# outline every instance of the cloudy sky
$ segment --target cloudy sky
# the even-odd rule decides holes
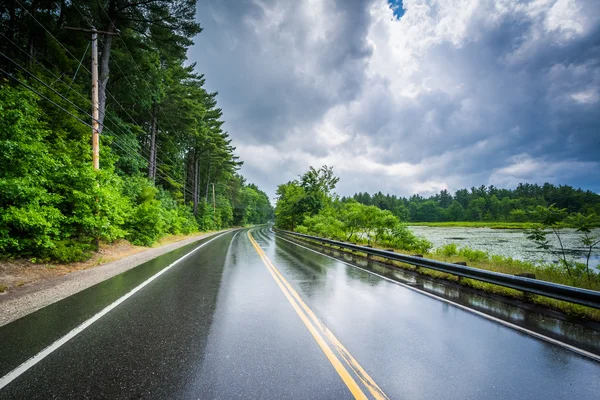
[[[291,180],[311,166],[332,165],[341,179],[336,192],[344,196],[360,191],[428,195],[445,188],[451,190],[484,184],[510,188],[521,182],[569,184],[600,192],[600,0],[199,0],[198,17],[203,29],[188,57],[207,78],[207,89],[219,92],[218,101],[224,112],[225,126],[245,163],[241,173],[273,196],[278,184]]]

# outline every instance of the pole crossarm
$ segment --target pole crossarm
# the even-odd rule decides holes
[[[64,29],[68,30],[85,32],[90,33],[103,34],[107,35],[118,36],[120,33],[119,29],[114,32],[99,30],[94,29],[96,28],[88,29],[75,27],[71,27],[65,26]]]

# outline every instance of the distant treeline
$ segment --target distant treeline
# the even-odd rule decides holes
[[[358,202],[367,205],[374,205],[384,210],[389,210],[403,221],[422,222],[467,221],[510,221],[521,222],[534,221],[535,217],[531,212],[538,206],[548,206],[553,204],[560,209],[566,209],[568,213],[581,213],[585,215],[593,213],[600,214],[600,195],[565,185],[556,186],[547,182],[542,186],[536,184],[520,183],[516,189],[499,189],[492,185],[488,187],[483,185],[478,188],[464,189],[457,190],[453,195],[446,190],[427,198],[419,195],[413,195],[408,198],[385,194],[379,192],[372,195],[368,193],[358,193],[351,197]],[[342,201],[349,199],[343,196]]]

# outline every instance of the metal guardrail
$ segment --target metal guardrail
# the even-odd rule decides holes
[[[284,230],[274,229],[277,233],[294,236],[365,253],[417,266],[447,273],[461,277],[468,278],[547,297],[595,308],[600,310],[600,292],[568,286],[535,279],[489,271],[420,257],[401,254],[390,251],[377,249],[298,233]]]

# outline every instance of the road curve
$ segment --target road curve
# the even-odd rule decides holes
[[[73,398],[221,398],[368,398],[417,399],[596,398],[600,390],[600,363],[401,286],[377,276],[303,248],[278,237],[265,228],[229,232],[174,251],[13,322],[0,328],[0,399]]]

